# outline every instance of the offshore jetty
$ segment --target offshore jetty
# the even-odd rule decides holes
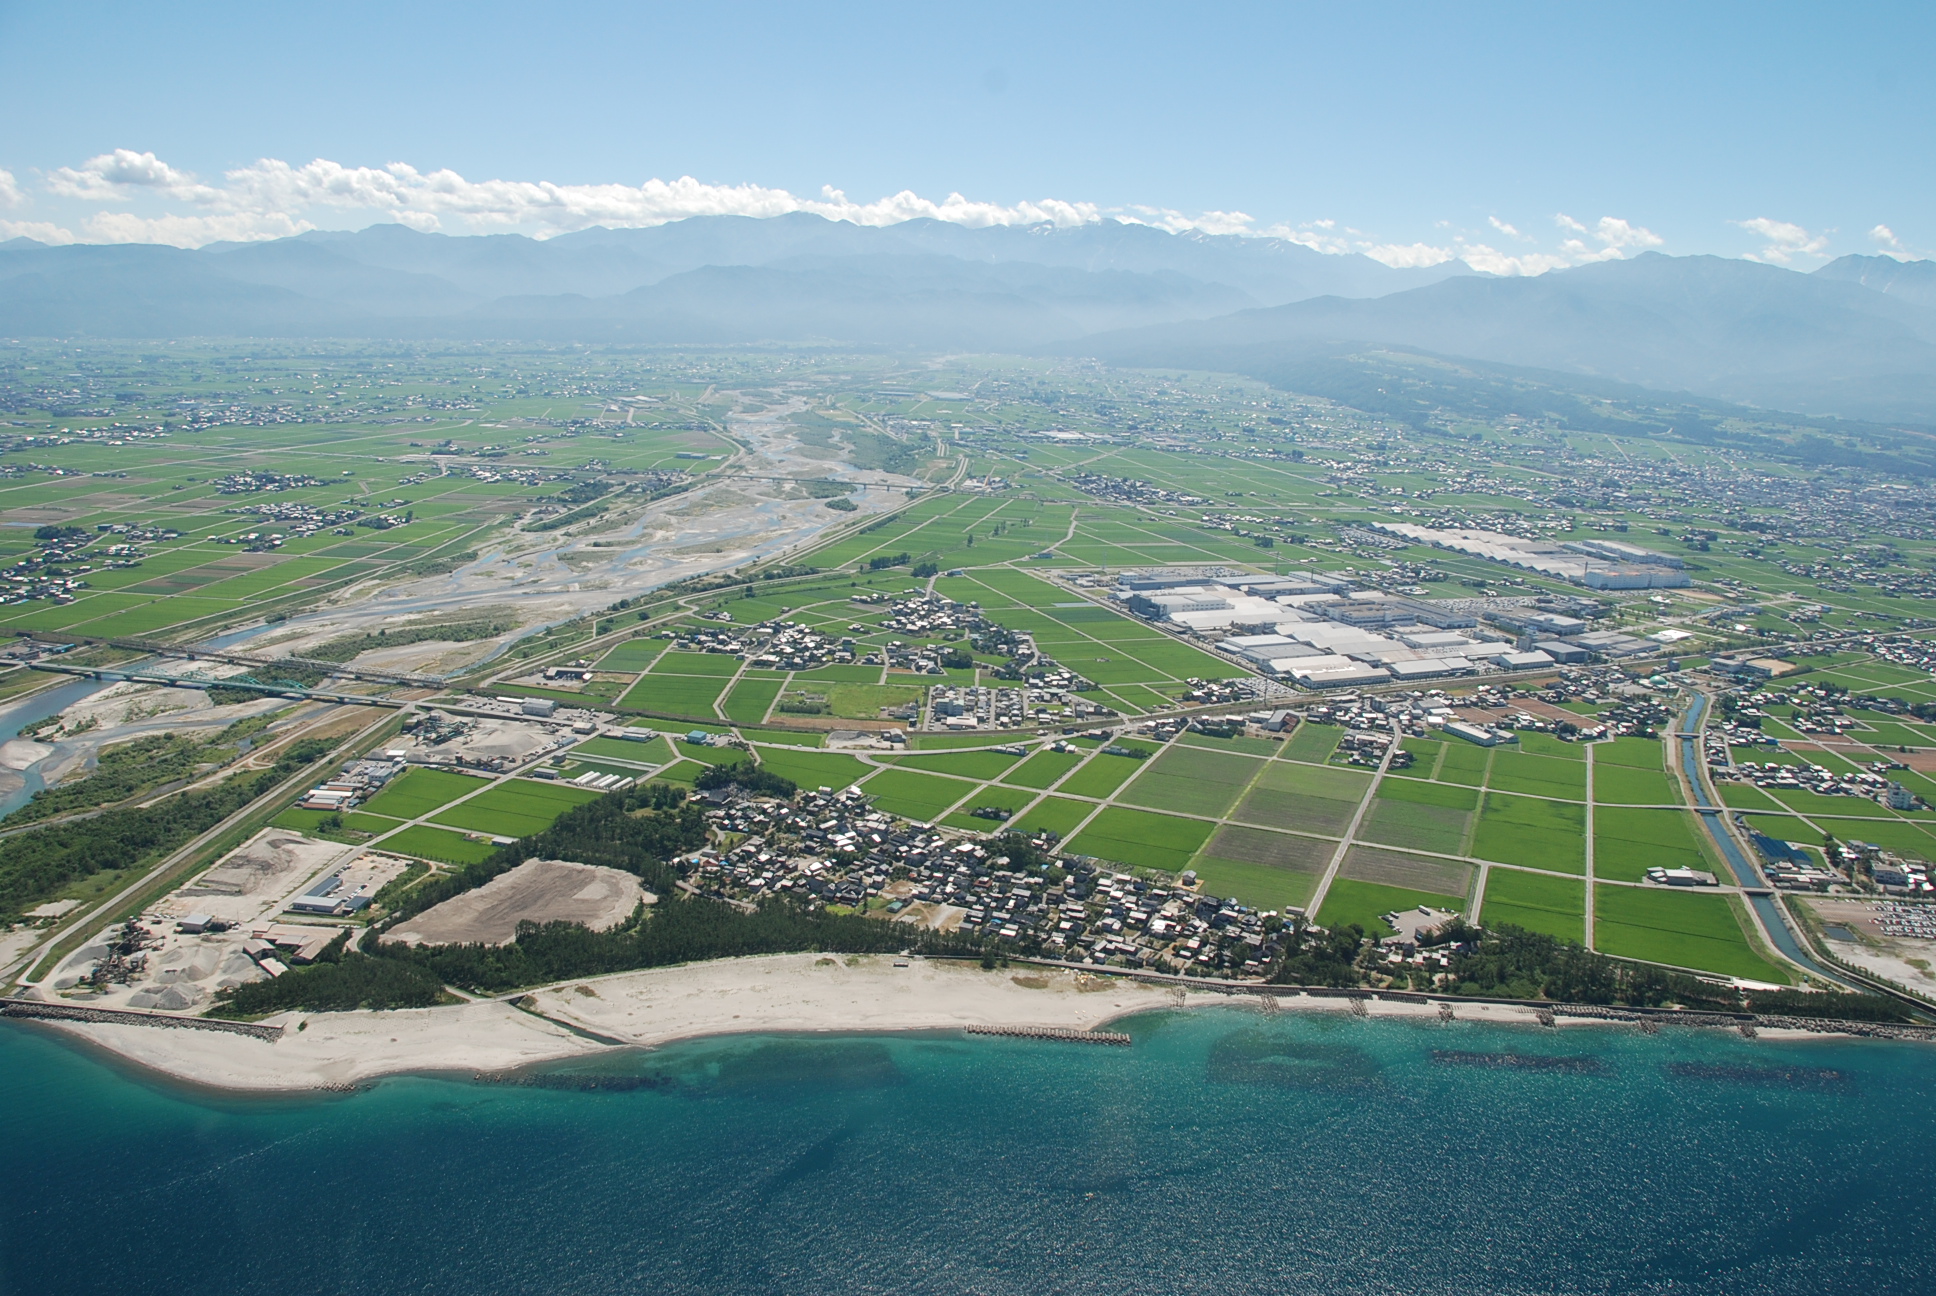
[[[1019,1037],[1023,1038],[1129,1046],[1133,1039],[1128,1033],[1084,1030],[1070,1028],[970,1025],[964,1029],[970,1034]]]

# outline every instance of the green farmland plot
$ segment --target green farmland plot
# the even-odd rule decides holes
[[[572,807],[598,799],[601,794],[586,789],[525,779],[508,779],[482,794],[433,816],[433,822],[450,827],[514,838],[531,836],[543,831],[561,814]]]
[[[1749,784],[1734,782],[1719,783],[1717,789],[1724,805],[1733,809],[1772,811],[1785,809],[1766,792]]]
[[[1623,737],[1595,745],[1594,757],[1597,765],[1623,765],[1659,771],[1664,768],[1661,742],[1657,739]]]
[[[1594,876],[1617,881],[1641,881],[1650,867],[1708,869],[1713,868],[1699,845],[1698,835],[1701,831],[1691,811],[1600,806],[1595,810]]]
[[[918,822],[932,822],[951,806],[975,790],[975,784],[966,781],[901,769],[888,769],[875,774],[862,785],[862,789],[880,810]]]
[[[572,755],[583,755],[656,766],[676,757],[666,738],[661,736],[645,741],[608,738],[590,738],[576,744],[571,750]]]
[[[738,658],[729,654],[699,653],[674,650],[664,653],[651,668],[651,673],[667,675],[729,677],[739,672],[741,662]]]
[[[1520,871],[1503,866],[1489,869],[1481,913],[1484,926],[1513,925],[1584,944],[1585,882]]]
[[[1231,824],[1217,830],[1190,865],[1199,875],[1208,893],[1230,896],[1260,909],[1303,908],[1337,847],[1330,841]]]
[[[1283,744],[1282,755],[1283,759],[1319,764],[1328,760],[1342,739],[1345,730],[1335,725],[1320,725],[1309,722],[1300,722]]]
[[[596,663],[599,670],[618,672],[642,672],[651,667],[665,651],[666,641],[651,639],[634,639],[619,644]]]
[[[491,842],[472,839],[462,834],[424,825],[414,825],[383,840],[380,844],[382,850],[442,863],[461,864],[477,863],[490,858],[499,848]]]
[[[1446,742],[1435,777],[1441,781],[1476,786],[1483,784],[1493,751],[1461,740]]]
[[[1381,782],[1367,817],[1360,827],[1359,835],[1368,841],[1446,854],[1462,854],[1464,841],[1480,798],[1477,789],[1389,776]]]
[[[791,780],[802,788],[815,789],[824,786],[837,791],[852,785],[872,772],[872,768],[853,756],[837,752],[825,752],[761,746],[757,753],[760,766],[771,773]]]
[[[1556,799],[1583,801],[1586,795],[1585,765],[1583,761],[1500,750],[1493,756],[1487,786],[1496,790]]]
[[[1250,757],[1186,747],[1173,747],[1151,761],[1150,767],[1121,795],[1124,801],[1155,809],[1222,818],[1264,765],[1261,761]]]
[[[1595,894],[1595,947],[1602,953],[1780,984],[1790,984],[1791,976],[1760,954],[1750,941],[1738,898],[1726,895],[1689,893],[1681,890],[1599,885]]]
[[[1018,830],[1029,833],[1049,832],[1060,838],[1066,838],[1073,829],[1096,810],[1095,802],[1050,796],[1038,802],[1024,815],[1010,824]]]
[[[774,679],[752,679],[742,678],[732,686],[723,704],[726,715],[737,723],[756,724],[763,720],[778,697],[783,686],[782,681]]]
[[[1554,871],[1584,874],[1585,868],[1584,843],[1585,809],[1578,805],[1488,791],[1473,835],[1472,854],[1481,859]]]
[[[1103,809],[1068,847],[1073,853],[1093,855],[1119,863],[1172,871],[1182,871],[1216,826],[1212,823],[1117,806]]]
[[[1628,805],[1673,805],[1682,803],[1679,790],[1664,772],[1635,766],[1601,763],[1596,760],[1594,775],[1594,800],[1600,803]]]
[[[1553,735],[1530,731],[1518,733],[1518,746],[1520,751],[1528,754],[1580,761],[1585,759],[1585,753],[1581,745],[1561,739]]]
[[[1331,929],[1355,923],[1370,935],[1380,937],[1390,934],[1393,930],[1381,915],[1422,907],[1461,912],[1465,906],[1465,897],[1416,890],[1341,877],[1334,879],[1316,919],[1319,924]]]
[[[1057,791],[1071,795],[1101,798],[1108,797],[1130,777],[1141,769],[1144,762],[1134,758],[1099,752],[1060,785]]]
[[[620,698],[618,705],[622,708],[663,716],[716,719],[714,704],[726,682],[723,678],[649,673],[642,676],[637,684]]]
[[[484,788],[488,780],[473,776],[414,767],[395,778],[364,807],[369,813],[405,820],[419,818],[461,797]]]
[[[1356,811],[1371,776],[1360,772],[1330,767],[1302,765],[1279,761],[1266,765],[1232,817],[1244,823],[1328,835],[1342,834]]]

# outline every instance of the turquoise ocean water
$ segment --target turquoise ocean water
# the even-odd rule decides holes
[[[244,1100],[175,1088],[132,1074],[27,1025],[0,1026],[0,1293],[709,1293],[1233,1294],[1458,1293],[1932,1293],[1936,1279],[1936,1049],[1854,1041],[1765,1042],[1712,1031],[1507,1028],[1230,1010],[1137,1017],[1131,1049],[935,1035],[834,1038],[740,1037],[617,1056],[520,1084],[404,1076],[349,1096]]]

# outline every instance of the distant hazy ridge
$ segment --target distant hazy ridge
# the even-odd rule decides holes
[[[1474,275],[1462,264],[1397,271],[1360,255],[1328,256],[1285,240],[1182,234],[1111,222],[1072,228],[970,228],[926,219],[875,229],[799,214],[774,218],[698,217],[650,229],[585,231],[539,242],[519,235],[456,237],[418,233],[397,225],[190,251],[157,246],[0,244],[0,336],[144,338],[241,336],[486,339],[699,345],[802,343],[929,350],[1052,351],[1096,356],[1115,363],[1271,372],[1313,351],[1368,344],[1592,377],[1774,408],[1878,420],[1936,424],[1936,263],[1848,256],[1809,275],[1745,261],[1652,254],[1519,279]]]

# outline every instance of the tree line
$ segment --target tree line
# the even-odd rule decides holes
[[[0,920],[17,920],[25,910],[100,871],[130,869],[172,851],[211,828],[331,751],[334,743],[311,738],[291,745],[270,769],[251,774],[238,774],[212,787],[185,792],[149,807],[111,810],[90,818],[57,824],[0,840]]]

